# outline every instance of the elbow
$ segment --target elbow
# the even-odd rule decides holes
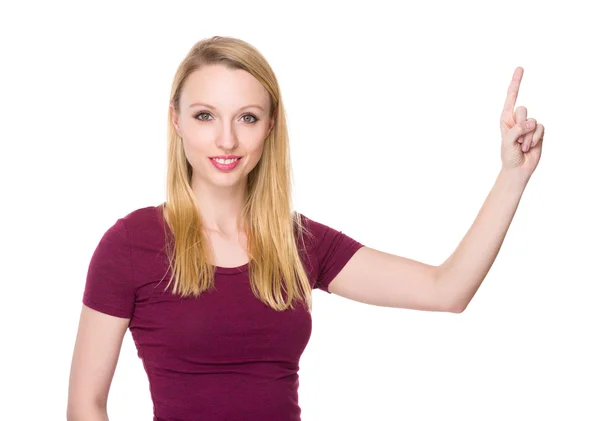
[[[443,304],[440,306],[440,310],[443,312],[458,314],[460,314],[464,312],[469,302],[464,302],[463,300],[459,300],[455,297],[451,297],[444,300]]]
[[[464,312],[470,300],[465,300],[464,294],[457,293],[453,282],[448,281],[441,269],[437,273],[435,280],[435,283],[437,287],[438,307],[438,311],[459,314]]]
[[[458,314],[463,313],[466,308],[467,307],[462,305],[456,304],[451,304],[445,303],[444,305],[438,306],[437,310],[441,312]]]
[[[445,311],[450,313],[459,314],[463,313],[466,309],[468,305],[468,302],[460,301],[461,300],[452,299],[454,300],[449,300],[448,303],[445,308]]]
[[[456,314],[460,314],[464,312],[466,308],[466,306],[453,306],[447,310],[447,312]]]
[[[82,405],[68,404],[66,412],[66,417],[67,421],[108,421],[108,416],[106,408],[101,407],[97,405]]]
[[[107,403],[108,397],[108,393],[101,393],[96,390],[90,390],[90,387],[86,387],[84,382],[77,382],[72,373],[72,377],[69,383],[69,389],[67,398],[66,413],[66,417],[67,421],[108,421]]]

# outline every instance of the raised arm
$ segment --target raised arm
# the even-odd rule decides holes
[[[71,366],[68,395],[67,414],[67,421],[108,421],[107,402],[109,390],[118,360],[123,339],[129,324],[129,318],[117,317],[102,313],[83,305],[81,313]]]
[[[524,70],[518,67],[515,71],[507,92],[507,96],[500,120],[501,136],[501,154],[502,166],[495,183],[474,222],[454,252],[441,265],[431,265],[365,247],[357,251],[329,285],[329,292],[360,302],[380,306],[460,313],[466,308],[483,281],[497,256],[525,188],[540,159],[545,128],[534,119],[527,119],[526,107],[519,107],[515,114],[514,108]]]

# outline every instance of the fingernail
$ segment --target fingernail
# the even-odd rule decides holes
[[[532,122],[527,122],[526,126],[529,130],[530,129],[534,127],[534,123]]]

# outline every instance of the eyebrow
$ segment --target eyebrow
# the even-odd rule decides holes
[[[205,103],[198,102],[190,104],[188,108],[191,108],[195,106],[203,106],[214,110],[217,109],[213,106]],[[255,104],[251,105],[248,105],[241,108],[240,109],[240,110],[248,108],[257,108],[263,111],[264,111],[263,107],[259,105]]]

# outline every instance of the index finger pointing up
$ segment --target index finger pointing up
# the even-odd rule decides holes
[[[508,89],[506,99],[502,113],[502,119],[512,119],[520,85],[523,76],[524,70],[522,67],[517,67],[514,72],[513,77]]]

